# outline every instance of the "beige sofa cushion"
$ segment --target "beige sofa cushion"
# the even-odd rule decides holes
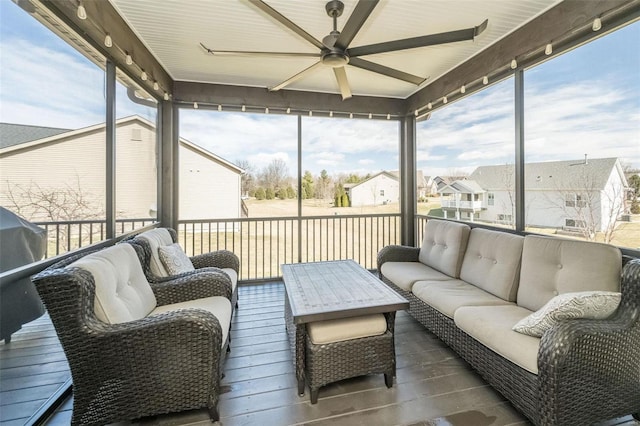
[[[173,244],[173,240],[170,233],[165,228],[156,228],[137,235],[136,238],[141,238],[145,240],[149,243],[151,249],[150,270],[155,276],[162,277],[166,277],[170,275],[164,265],[159,256],[159,246],[167,246]]]
[[[366,337],[381,335],[385,333],[387,328],[387,323],[384,314],[374,314],[361,316],[322,321],[318,321],[307,324],[307,332],[313,344],[324,344],[337,342]]]
[[[453,318],[456,310],[462,306],[467,306],[504,305],[510,303],[485,291],[461,280],[450,280],[448,281],[420,281],[415,283],[412,289],[413,294],[446,316]]]
[[[431,219],[427,221],[423,242],[419,254],[419,260],[420,262],[454,278],[459,278],[460,270],[470,231],[470,227],[465,224],[449,221]]]
[[[419,262],[386,262],[381,266],[381,271],[383,275],[397,286],[407,291],[411,291],[413,284],[418,281],[425,280],[451,280],[453,278],[427,266]]]
[[[232,291],[234,291],[237,285],[238,277],[238,275],[234,269],[230,268],[222,268],[222,272],[223,270],[230,278],[232,285]]]
[[[178,303],[159,306],[154,309],[149,315],[156,315],[171,311],[174,311],[182,309],[200,309],[205,310],[213,314],[219,321],[222,331],[222,347],[226,341],[230,327],[231,315],[232,309],[230,301],[224,297],[217,296],[213,297],[202,298]]]
[[[454,313],[454,322],[460,329],[493,351],[524,369],[534,374],[538,374],[537,358],[540,342],[540,338],[525,335],[512,330],[513,326],[523,318],[531,314],[531,311],[513,304],[499,306],[489,306],[461,307]]]
[[[517,304],[532,311],[537,311],[553,298],[559,294],[570,292],[590,291],[594,290],[619,292],[621,276],[621,251],[614,246],[598,243],[570,240],[553,237],[547,237],[527,235],[524,242],[521,269],[517,298]]]
[[[516,301],[522,251],[524,237],[518,235],[478,228],[473,228],[470,233],[469,239],[463,260],[460,275],[461,279],[505,300],[512,302]]]
[[[145,276],[137,254],[132,246],[128,244],[119,244],[88,255],[76,261],[69,266],[83,269],[91,273],[95,282],[94,313],[99,320],[111,324],[127,322],[146,317],[156,306],[156,298]]]

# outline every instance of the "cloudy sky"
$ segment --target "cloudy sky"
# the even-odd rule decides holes
[[[525,72],[525,125],[527,161],[545,161],[605,157],[619,157],[631,166],[640,168],[640,66],[640,23],[635,23],[614,33]],[[8,0],[0,2],[0,121],[5,122],[64,128],[80,128],[104,121],[104,73]],[[514,162],[513,79],[508,79],[434,113],[429,120],[418,124],[418,167],[428,175],[442,175],[471,171],[477,166]],[[295,176],[297,165],[297,118],[293,116],[238,113],[183,109],[180,118],[182,136],[233,162],[246,160],[256,169],[260,169],[276,158],[286,160],[291,174]],[[383,170],[398,169],[398,122],[383,120],[319,118],[303,116],[303,169],[318,173],[324,168],[331,173],[373,173]],[[127,101],[123,88],[119,86],[117,97],[117,117],[135,114],[154,120],[153,112]]]

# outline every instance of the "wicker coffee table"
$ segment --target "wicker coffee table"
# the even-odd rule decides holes
[[[409,308],[409,302],[392,290],[375,276],[351,260],[282,265],[286,293],[285,302],[285,320],[297,377],[299,395],[304,395],[305,381],[309,382],[312,404],[317,401],[318,391],[321,386],[340,380],[367,374],[384,373],[386,386],[391,388],[395,374],[394,324],[396,311]],[[323,344],[315,344],[308,338],[307,325],[313,322],[362,316],[372,314],[384,314],[387,325],[386,333],[379,335]]]

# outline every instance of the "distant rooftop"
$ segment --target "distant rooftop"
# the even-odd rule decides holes
[[[71,131],[71,129],[67,129],[37,126],[5,123],[0,123],[0,149],[9,147],[36,140],[53,136]]]

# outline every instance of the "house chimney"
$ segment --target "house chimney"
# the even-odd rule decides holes
[[[588,163],[587,155],[585,152],[584,157],[584,164],[587,165]]]

